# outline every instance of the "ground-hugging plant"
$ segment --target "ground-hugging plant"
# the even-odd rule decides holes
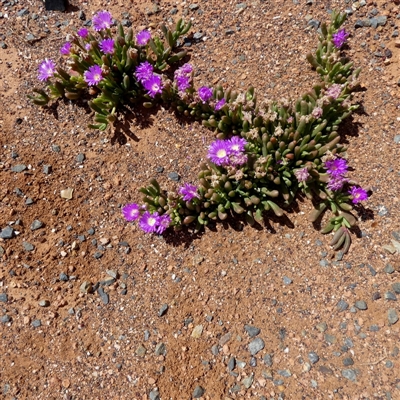
[[[335,250],[342,248],[343,254],[348,251],[351,241],[349,229],[356,224],[356,218],[351,214],[352,206],[368,198],[366,191],[347,178],[348,162],[343,156],[346,149],[341,145],[338,130],[340,123],[356,109],[357,105],[351,104],[351,96],[358,84],[359,69],[352,69],[353,63],[342,57],[340,50],[348,35],[344,29],[340,29],[346,18],[345,14],[333,13],[331,25],[322,24],[318,48],[314,54],[308,54],[307,59],[320,75],[320,83],[294,103],[258,102],[253,87],[241,94],[219,87],[212,89],[204,86],[197,91],[192,87],[191,66],[186,64],[176,71],[174,84],[164,94],[178,111],[202,121],[203,125],[216,131],[218,137],[209,147],[208,162],[201,166],[198,185],[185,184],[175,193],[167,193],[161,189],[157,181],[153,179],[150,185],[142,189],[144,206],[129,204],[122,209],[126,220],[138,220],[143,231],[161,233],[169,226],[179,228],[184,225],[195,224],[195,230],[199,230],[211,221],[226,220],[230,215],[244,214],[249,224],[262,223],[268,210],[280,218],[285,212],[277,203],[288,207],[299,192],[314,202],[315,208],[308,219],[315,223],[326,209],[330,209],[333,215],[321,232],[326,233],[335,231],[331,244]]]
[[[163,89],[164,72],[183,58],[187,54],[186,50],[176,52],[178,39],[187,33],[191,26],[190,21],[187,25],[180,19],[173,31],[162,25],[164,40],[158,37],[152,38],[150,31],[146,30],[139,32],[134,36],[132,27],[125,32],[122,25],[118,24],[116,32],[111,31],[114,22],[110,13],[106,11],[101,11],[94,15],[92,22],[94,32],[84,28],[78,30],[71,41],[64,44],[59,52],[68,59],[66,63],[68,70],[56,66],[54,61],[47,59],[40,64],[38,78],[47,83],[50,94],[42,89],[34,88],[35,96],[28,96],[34,104],[44,106],[48,104],[50,100],[64,96],[70,100],[76,100],[88,94],[95,98],[88,103],[95,113],[95,124],[89,126],[95,129],[104,130],[116,121],[118,113],[124,105],[134,106],[141,103],[146,107],[151,107],[156,97]]]
[[[165,50],[161,39],[152,39],[148,31],[139,32],[134,43],[132,30],[125,34],[119,25],[116,39],[111,39],[111,16],[104,11],[94,15],[93,24],[98,33],[96,37],[81,29],[71,45],[66,44],[60,51],[72,57],[71,70],[76,76],[57,68],[47,60],[39,67],[39,78],[46,81],[53,76],[57,78],[56,82],[49,85],[52,96],[64,95],[69,98],[79,97],[85,89],[98,97],[89,104],[96,112],[94,128],[105,129],[109,122],[114,122],[118,105],[126,101],[150,107],[156,103],[170,105],[176,112],[201,121],[203,125],[216,131],[217,139],[209,146],[208,161],[201,166],[198,185],[184,184],[176,193],[163,191],[154,178],[149,186],[141,189],[144,205],[128,204],[121,209],[127,221],[139,220],[139,225],[145,232],[162,234],[169,226],[179,229],[183,226],[193,224],[197,232],[212,221],[221,221],[237,214],[243,214],[249,224],[262,223],[267,210],[279,217],[284,216],[283,208],[289,206],[299,193],[312,200],[315,207],[309,218],[311,222],[316,222],[326,210],[330,209],[333,215],[321,232],[326,233],[335,231],[331,244],[344,253],[348,251],[351,241],[349,229],[355,225],[356,219],[351,213],[353,205],[367,199],[367,192],[346,177],[348,168],[344,147],[340,143],[338,128],[341,122],[358,107],[350,102],[358,83],[359,69],[353,70],[353,63],[341,56],[341,49],[349,34],[341,28],[347,15],[333,12],[330,25],[322,24],[318,48],[315,53],[306,56],[319,75],[320,83],[293,104],[289,102],[259,102],[253,87],[243,93],[204,86],[195,91],[193,84],[193,67],[186,63],[172,73],[171,65],[185,55],[182,51],[171,57],[171,53],[179,37],[187,32],[188,26],[179,21],[174,32],[162,28],[169,47]],[[50,98],[38,89],[39,97],[33,101],[45,105]],[[88,56],[82,51],[87,46]]]

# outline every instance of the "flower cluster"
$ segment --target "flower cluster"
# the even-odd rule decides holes
[[[200,197],[198,193],[198,189],[196,186],[189,184],[185,183],[179,190],[179,194],[183,195],[182,196],[183,201],[191,201],[195,198],[199,199]]]
[[[324,166],[329,176],[329,181],[327,185],[327,188],[333,191],[340,191],[343,187],[345,183],[349,182],[345,175],[346,175],[348,171],[348,167],[347,160],[340,158],[333,158],[324,162]],[[355,204],[368,199],[368,194],[362,187],[352,186],[349,192],[352,198],[352,203]]]
[[[97,97],[87,103],[95,113],[94,119],[96,123],[88,126],[94,129],[104,130],[117,120],[116,116],[122,103],[129,108],[129,104],[142,101],[145,107],[150,107],[157,95],[163,96],[166,85],[170,91],[169,78],[165,72],[187,55],[186,49],[176,52],[180,37],[189,31],[191,23],[185,24],[182,19],[177,22],[175,29],[170,29],[162,24],[161,28],[163,39],[157,36],[153,38],[150,30],[141,30],[135,36],[132,28],[125,29],[121,24],[116,23],[108,11],[103,10],[96,13],[92,19],[92,29],[81,27],[72,38],[61,46],[60,53],[66,60],[66,69],[47,58],[39,64],[38,79],[46,84],[50,94],[40,89],[34,89],[36,96],[28,96],[35,105],[46,106],[50,100],[65,96],[68,100],[76,100],[88,94]],[[190,74],[192,67],[188,65],[181,69],[178,82],[180,89],[186,90],[191,81]],[[170,98],[177,93],[168,93],[163,97]]]
[[[193,68],[191,64],[187,63],[186,63],[175,71],[174,75],[174,79],[178,90],[180,92],[184,92],[191,87],[192,75]]]
[[[244,153],[247,142],[246,140],[237,136],[233,136],[231,139],[225,140],[221,140],[217,139],[210,145],[208,155],[207,157],[216,165],[221,166],[233,166],[235,167],[243,165],[247,162],[247,155]]]
[[[148,91],[148,95],[153,98],[158,94],[162,93],[163,87],[161,77],[153,72],[154,68],[147,60],[139,65],[136,69],[136,74],[135,72],[136,77],[142,84],[144,88]]]
[[[139,220],[139,225],[142,230],[147,233],[156,233],[161,234],[170,226],[171,220],[168,214],[159,215],[159,213],[157,212],[150,213],[145,207],[141,207],[135,203],[125,205],[122,209],[122,213],[124,217],[127,221],[134,221]]]

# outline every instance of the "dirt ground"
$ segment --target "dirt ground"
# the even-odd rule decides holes
[[[400,315],[400,253],[391,254],[382,248],[400,237],[400,88],[400,6],[392,1],[275,1],[250,0],[245,3],[213,0],[183,1],[70,1],[66,12],[45,11],[41,0],[0,0],[0,230],[14,228],[13,238],[0,240],[0,397],[6,399],[261,399],[400,399],[400,322],[394,322]],[[123,219],[120,209],[125,203],[141,201],[138,189],[155,176],[164,189],[173,190],[185,182],[195,183],[199,165],[205,158],[214,133],[195,123],[177,118],[170,110],[160,109],[149,115],[128,117],[124,131],[114,134],[87,129],[93,118],[85,101],[60,100],[48,108],[33,107],[27,99],[33,88],[43,86],[37,80],[37,65],[46,57],[63,64],[58,48],[98,10],[108,9],[116,20],[129,19],[135,32],[146,27],[157,33],[161,23],[175,23],[181,16],[193,22],[192,34],[185,41],[195,72],[196,87],[218,84],[243,90],[252,84],[262,99],[295,99],[318,81],[304,56],[317,45],[317,34],[309,20],[329,21],[328,10],[354,8],[345,26],[351,35],[345,51],[361,69],[362,90],[355,95],[361,109],[340,128],[347,134],[349,164],[354,168],[350,174],[373,193],[359,216],[359,229],[349,253],[341,259],[329,246],[330,239],[306,220],[312,203],[300,200],[284,220],[274,219],[261,231],[238,221],[195,235],[190,230],[158,236],[147,235]],[[381,16],[388,17],[384,25],[355,28],[357,21]],[[73,189],[71,201],[60,197],[60,190]],[[167,177],[172,171],[181,176],[178,184]],[[89,294],[91,286],[100,290]]]

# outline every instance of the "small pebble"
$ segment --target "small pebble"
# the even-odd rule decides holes
[[[43,300],[39,301],[38,305],[41,307],[49,307],[50,305],[50,301],[46,300]]]
[[[360,301],[356,301],[355,303],[355,307],[356,307],[360,310],[367,310],[368,306],[367,308],[367,303],[365,301],[361,300]]]
[[[310,359],[311,364],[314,364],[318,362],[319,361],[319,357],[316,352],[310,352],[308,355],[309,361]]]
[[[165,315],[168,309],[168,304],[163,304],[160,309],[158,313],[159,318],[160,317]]]
[[[256,336],[260,333],[260,329],[256,327],[249,325],[245,325],[244,328],[248,335],[252,338]]]
[[[342,376],[354,382],[356,381],[356,374],[354,370],[350,369],[346,369],[342,370]]]
[[[31,324],[34,328],[40,327],[41,325],[41,320],[37,319],[35,320],[33,320]]]
[[[192,397],[194,398],[198,398],[202,397],[205,392],[204,388],[203,388],[200,386],[196,386],[193,392]]]
[[[6,315],[8,314],[4,315],[1,317],[0,318],[0,322],[5,324],[6,323],[11,322],[12,318],[8,315]]]
[[[252,355],[254,356],[255,355],[264,348],[265,345],[263,340],[261,338],[257,338],[255,339],[249,343],[248,348],[251,354]]]
[[[391,308],[388,311],[387,316],[388,314],[388,320],[390,325],[393,325],[397,323],[399,319],[399,317],[396,310],[397,309]]]
[[[349,306],[347,302],[343,300],[340,300],[337,304],[337,309],[340,311],[345,311]]]
[[[350,357],[348,357],[343,360],[343,365],[346,366],[350,366],[354,364],[354,362],[352,358]]]

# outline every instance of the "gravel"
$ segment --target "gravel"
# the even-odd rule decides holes
[[[393,325],[397,323],[399,319],[398,313],[397,313],[396,309],[392,308],[391,307],[388,311],[388,320],[390,325]]]
[[[192,397],[194,398],[198,398],[202,397],[205,392],[205,389],[200,386],[196,386],[193,392]]]
[[[251,354],[252,355],[254,356],[255,355],[265,347],[264,341],[260,338],[257,338],[255,339],[249,343],[248,348]]]
[[[356,372],[354,370],[350,369],[346,369],[342,370],[342,376],[354,382],[356,381]]]
[[[311,352],[308,354],[308,358],[312,365],[313,364],[314,364],[318,362],[319,361],[319,357],[316,352]]]
[[[168,309],[168,304],[163,304],[160,308],[158,314],[159,317],[161,317],[165,315]]]
[[[250,325],[245,325],[244,328],[248,335],[252,338],[258,335],[260,333],[261,329]]]

